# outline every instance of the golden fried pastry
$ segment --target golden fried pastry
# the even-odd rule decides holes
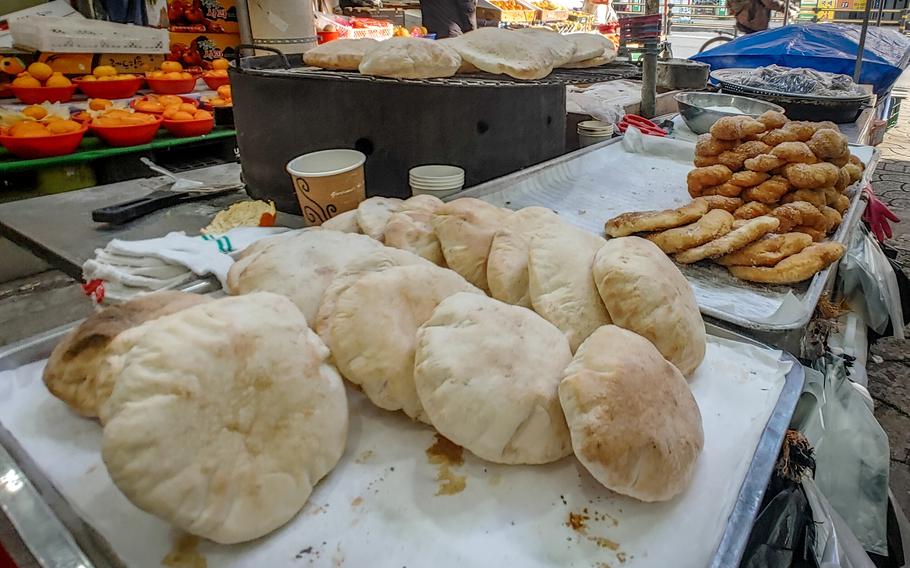
[[[825,204],[833,209],[842,215],[846,212],[850,205],[850,197],[838,192],[833,188],[826,188],[823,192],[825,199]],[[819,205],[820,208],[823,205]]]
[[[859,167],[861,171],[865,169],[866,166],[864,162],[862,162],[858,156],[850,154],[852,155],[849,158],[849,163],[851,163]]]
[[[738,219],[743,219],[747,220],[769,214],[773,208],[760,202],[755,201],[746,203],[734,211],[734,217]]]
[[[818,127],[817,127],[815,123],[802,121],[790,121],[782,128],[785,130],[790,132],[796,136],[797,141],[805,142],[811,139]]]
[[[711,166],[715,165],[719,163],[717,156],[704,156],[696,155],[694,159],[694,165],[697,167],[704,167]]]
[[[749,281],[772,284],[794,284],[810,278],[829,265],[841,258],[845,251],[843,245],[833,242],[825,242],[811,245],[799,252],[782,260],[772,267],[761,267],[733,266],[729,267],[730,272],[738,278]]]
[[[851,183],[851,178],[849,170],[845,167],[840,167],[838,179],[834,186],[836,190],[840,192],[844,192],[848,188]]]
[[[728,183],[742,188],[746,188],[756,186],[769,179],[770,175],[763,172],[757,172],[749,170],[735,172]]]
[[[716,259],[717,263],[726,266],[774,266],[783,259],[799,252],[813,243],[813,239],[807,234],[796,232],[790,232],[781,234],[768,234],[740,250]]]
[[[830,163],[840,168],[843,167],[849,163],[849,158],[850,154],[849,149],[846,153],[841,156],[833,158],[826,160]]]
[[[678,263],[688,264],[709,258],[716,258],[736,251],[755,241],[764,235],[775,230],[779,226],[779,222],[775,217],[763,216],[748,221],[745,225],[703,245],[676,254],[674,258]]]
[[[798,141],[798,137],[795,133],[783,128],[777,128],[766,133],[761,139],[765,143],[772,147],[785,142],[791,142]]]
[[[731,231],[734,218],[730,213],[722,209],[715,209],[710,211],[697,221],[689,225],[675,228],[647,236],[646,238],[654,243],[666,254],[671,254],[690,249],[708,242],[726,234]]]
[[[731,150],[737,145],[737,141],[733,140],[728,141],[715,139],[712,135],[707,133],[699,136],[696,143],[695,154],[697,156],[709,157],[716,156],[727,150]]]
[[[825,240],[826,234],[824,231],[816,229],[812,227],[804,226],[798,226],[793,228],[793,231],[796,232],[805,234],[811,237],[813,241],[818,242]]]
[[[689,191],[690,195],[694,198],[710,196],[738,197],[744,188],[728,182],[725,183],[717,186],[706,188],[700,191]]]
[[[823,160],[840,157],[849,152],[847,137],[834,129],[823,128],[815,132],[812,137],[806,144],[818,159]]]
[[[828,221],[818,207],[808,202],[802,201],[797,201],[776,207],[769,215],[778,218],[781,224],[776,232],[785,233],[796,230],[795,227],[804,226],[812,228],[823,232],[827,229]]]
[[[747,158],[734,150],[726,151],[717,156],[716,157],[717,163],[726,166],[732,171],[737,171],[742,169],[744,162]]]
[[[823,188],[817,189],[799,189],[786,194],[781,199],[781,203],[786,204],[801,201],[805,201],[817,207],[821,207],[827,203],[826,195]]]
[[[825,230],[826,234],[830,234],[838,228],[842,222],[842,215],[835,209],[826,205],[820,208],[821,212],[825,218],[827,222]]]
[[[784,114],[773,110],[768,110],[756,119],[765,125],[768,130],[780,128],[786,124],[789,120]]]
[[[658,211],[630,212],[622,214],[607,221],[605,225],[605,232],[612,237],[623,237],[638,232],[660,231],[688,224],[699,219],[711,209],[704,200],[695,200],[681,208]]]
[[[760,134],[766,130],[765,125],[749,116],[741,115],[724,117],[720,119],[712,125],[710,132],[713,137],[719,140],[726,140],[730,141],[742,139],[752,135]]]
[[[746,189],[742,194],[742,198],[746,201],[758,201],[767,204],[773,204],[778,202],[784,194],[790,190],[790,184],[786,178],[782,176],[776,175],[754,187]]]
[[[727,167],[719,164],[717,165],[696,168],[690,171],[687,176],[687,184],[690,191],[700,191],[708,187],[719,185],[728,181],[732,175],[732,171]]]
[[[749,170],[757,172],[768,172],[784,165],[786,161],[770,154],[762,154],[744,161],[744,166]]]
[[[695,199],[697,201],[701,201],[708,205],[709,210],[722,209],[731,213],[741,206],[743,205],[743,200],[738,198],[716,195],[718,196],[706,196]]]
[[[812,189],[835,185],[839,176],[839,168],[830,163],[822,162],[817,164],[795,163],[787,164],[782,171],[784,176],[789,180],[791,185],[797,189]]]
[[[738,229],[746,225],[751,219],[735,219],[732,227],[734,231],[735,230]]]
[[[850,184],[854,183],[862,178],[862,174],[863,172],[862,168],[851,161],[842,168],[846,169],[850,177]]]
[[[784,142],[774,147],[769,153],[789,163],[796,163],[813,164],[819,161],[818,159],[806,143],[793,141],[795,142]]]

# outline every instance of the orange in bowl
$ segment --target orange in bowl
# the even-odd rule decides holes
[[[109,111],[103,115],[92,120],[90,128],[93,133],[109,145],[119,147],[147,144],[153,140],[162,122],[161,117],[143,113],[131,113],[124,111],[117,113]]]
[[[147,78],[148,85],[153,92],[157,94],[168,94],[177,95],[191,92],[195,89],[196,79],[191,74],[189,78],[183,78],[179,72],[172,72],[166,74],[164,78],[153,78],[150,74]]]
[[[0,136],[0,144],[15,156],[24,159],[33,159],[71,154],[77,149],[88,128],[71,120],[60,120],[46,126],[36,122],[26,121],[17,123],[6,132]],[[52,126],[57,132],[50,130]],[[19,126],[29,124],[31,126]]]
[[[199,136],[210,133],[214,127],[214,117],[208,111],[202,110],[198,110],[192,114],[182,111],[178,111],[173,114],[171,118],[165,118],[163,122],[165,128],[176,137],[184,137]]]
[[[134,76],[126,77],[118,75],[97,77],[91,75],[75,79],[75,83],[84,94],[90,98],[117,99],[129,98],[135,95],[142,83],[142,78]]]

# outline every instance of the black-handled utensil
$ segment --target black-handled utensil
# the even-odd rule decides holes
[[[189,201],[230,193],[241,189],[241,185],[234,184],[228,186],[216,187],[192,191],[178,192],[167,190],[157,190],[141,198],[97,209],[92,211],[92,220],[99,223],[122,224],[136,219],[158,210]]]

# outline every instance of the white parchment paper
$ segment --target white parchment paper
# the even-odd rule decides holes
[[[465,489],[453,495],[437,495],[444,466],[429,463],[425,450],[435,442],[433,429],[372,406],[360,393],[348,390],[352,424],[347,449],[339,465],[319,484],[302,512],[283,528],[255,542],[230,547],[202,541],[197,549],[211,568],[230,567],[339,566],[380,568],[599,567],[705,568],[713,556],[759,440],[783,387],[789,363],[780,363],[778,352],[710,337],[706,360],[689,381],[702,413],[706,441],[691,485],[684,494],[667,503],[649,504],[616,495],[597,483],[572,456],[545,466],[501,466],[485,462],[464,452],[464,465],[450,467],[450,476],[464,477]],[[40,378],[44,361],[0,374],[0,422],[83,519],[96,529],[129,567],[158,567],[180,535],[164,522],[134,507],[113,484],[100,457],[101,429],[96,422],[80,418],[47,392]],[[566,526],[570,512],[586,518],[583,531]]]

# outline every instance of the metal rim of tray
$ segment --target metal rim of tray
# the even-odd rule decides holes
[[[41,475],[37,466],[31,462],[26,453],[0,424],[0,466],[6,473],[4,479],[17,480],[16,491],[9,491],[9,481],[0,485],[0,507],[8,516],[28,548],[43,565],[71,568],[96,568],[112,564],[123,565],[108,541],[77,515],[52,483]],[[793,363],[785,376],[785,383],[758,442],[711,564],[711,568],[725,568],[738,565],[745,549],[786,432],[802,391],[805,378],[804,369],[796,358],[781,350],[780,360]],[[63,336],[81,322],[77,321],[48,331],[0,349],[0,371],[11,370],[46,357]],[[734,331],[706,322],[707,333],[719,338],[737,341],[774,351],[779,351]],[[77,532],[91,539],[89,557],[73,536]],[[42,478],[42,491],[38,492],[31,478]],[[12,453],[21,454],[19,461],[13,458],[7,444],[19,450]],[[42,493],[53,497],[53,505],[43,498]],[[52,551],[42,550],[46,546],[57,547]]]
[[[735,89],[738,94],[767,96],[784,98],[796,102],[844,102],[866,102],[871,98],[871,94],[856,95],[840,97],[791,93],[743,85],[728,76],[749,73],[753,69],[743,68],[728,68],[711,71],[710,77],[720,83],[724,89]]]

